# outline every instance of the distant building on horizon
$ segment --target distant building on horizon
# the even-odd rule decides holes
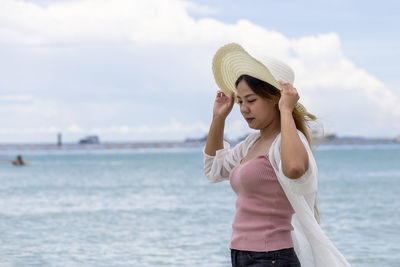
[[[80,140],[79,139],[79,144],[100,144],[100,142],[98,136],[94,135],[90,136],[88,136]]]

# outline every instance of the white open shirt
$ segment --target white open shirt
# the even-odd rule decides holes
[[[350,265],[325,234],[316,220],[314,216],[314,203],[317,191],[318,184],[317,177],[318,169],[313,154],[305,136],[299,131],[297,132],[307,151],[309,159],[309,165],[307,170],[300,178],[294,179],[290,179],[284,175],[282,169],[280,149],[281,143],[281,133],[276,137],[271,146],[268,153],[271,164],[282,187],[295,212],[292,217],[292,225],[294,229],[291,233],[295,251],[303,267],[332,267],[337,266],[344,267]],[[247,153],[252,144],[260,137],[260,133],[255,133],[250,135],[244,140],[231,149],[229,143],[224,141],[224,148],[217,151],[215,156],[206,155],[203,149],[204,159],[204,172],[206,177],[213,183],[225,180],[229,180],[229,175],[231,171],[241,160]]]

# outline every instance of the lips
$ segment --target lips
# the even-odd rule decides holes
[[[254,119],[255,118],[245,118],[248,123],[251,123]]]

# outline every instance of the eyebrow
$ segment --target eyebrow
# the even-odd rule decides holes
[[[250,93],[252,94],[249,94],[243,97],[246,98],[247,98],[251,96],[256,95],[255,93]],[[239,97],[238,95],[237,98],[241,99],[240,95]]]

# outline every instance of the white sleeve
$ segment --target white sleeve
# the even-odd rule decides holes
[[[240,161],[243,156],[244,141],[243,141],[236,145],[234,149],[230,149],[230,144],[224,140],[224,148],[216,151],[216,156],[211,156],[205,153],[203,148],[204,162],[204,173],[206,177],[207,177],[209,181],[214,183],[229,179],[229,175],[231,171]]]

